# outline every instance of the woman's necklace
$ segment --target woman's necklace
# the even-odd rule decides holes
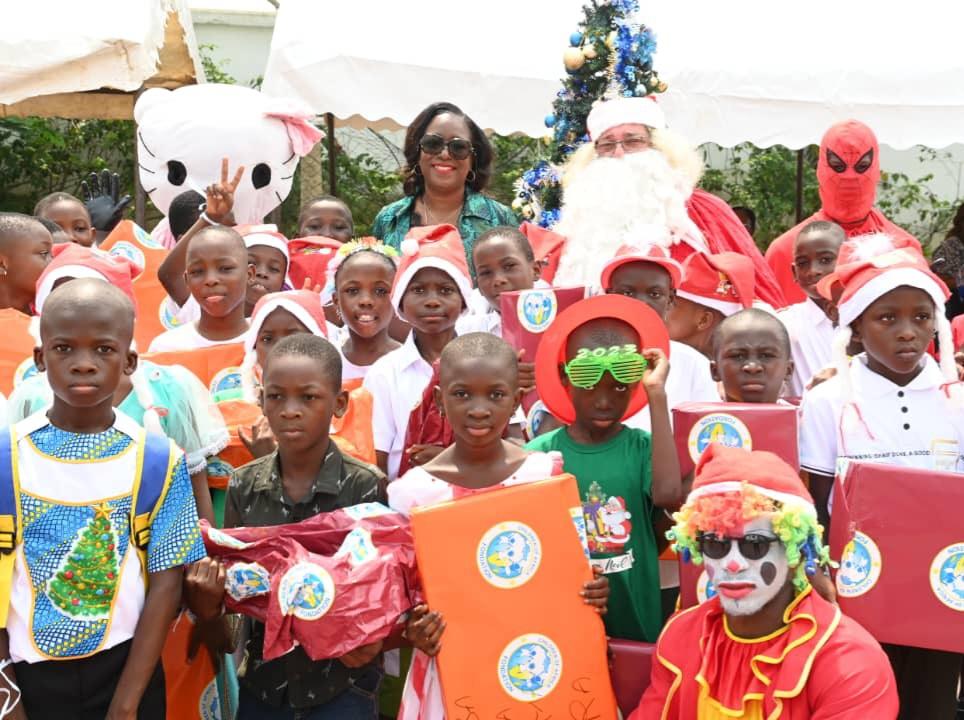
[[[438,219],[432,211],[428,203],[427,197],[424,193],[422,196],[422,202],[428,224],[433,225],[443,224],[443,222]],[[464,204],[464,200],[462,201],[454,213],[450,214],[446,219],[451,218],[456,221],[448,224],[457,225],[457,221],[461,214]]]

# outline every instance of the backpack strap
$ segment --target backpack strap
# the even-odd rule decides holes
[[[142,431],[138,444],[137,471],[134,488],[133,509],[131,516],[131,539],[140,559],[146,584],[148,579],[147,562],[147,552],[151,537],[151,524],[168,490],[175,465],[179,458],[179,454],[172,451],[172,443],[166,436]]]
[[[19,485],[17,455],[17,446],[14,428],[12,424],[7,430],[0,430],[0,628],[6,628],[16,553],[16,547],[20,544],[22,537],[22,529],[19,522]]]

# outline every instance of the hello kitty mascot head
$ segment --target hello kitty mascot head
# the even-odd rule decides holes
[[[215,84],[200,84],[172,90],[151,88],[140,96],[133,109],[137,126],[139,180],[154,205],[166,216],[172,200],[184,191],[194,190],[203,195],[205,187],[219,179],[222,159],[228,158],[232,169],[243,165],[244,173],[235,194],[234,215],[238,224],[261,224],[267,213],[282,203],[289,193],[298,163],[324,135],[310,123],[311,111],[290,101],[272,97],[244,86]],[[169,248],[174,241],[165,218],[151,234]]]

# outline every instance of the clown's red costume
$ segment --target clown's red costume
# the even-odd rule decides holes
[[[771,452],[752,452],[711,443],[700,459],[693,488],[670,533],[683,556],[703,564],[720,594],[671,618],[659,637],[652,668],[651,683],[630,720],[830,720],[894,720],[898,709],[895,680],[886,656],[876,641],[859,625],[811,589],[806,577],[819,571],[815,565],[826,560],[812,499],[793,469]],[[742,627],[753,627],[753,620],[771,617],[776,607],[785,607],[780,627],[761,637],[737,637],[728,624],[743,621]],[[770,538],[763,554],[742,546],[744,541],[758,537]]]
[[[843,228],[848,238],[871,233],[885,233],[903,243],[913,244],[919,251],[920,245],[914,237],[892,222],[873,206],[880,175],[879,147],[873,130],[857,120],[849,120],[831,126],[822,138],[817,167],[818,188],[822,206],[818,211],[774,240],[766,252],[766,260],[775,275],[787,304],[803,303],[807,297],[794,280],[791,266],[794,241],[802,228],[814,221],[833,221]]]

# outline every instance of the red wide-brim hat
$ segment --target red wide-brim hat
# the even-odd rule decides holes
[[[535,361],[537,391],[550,413],[564,423],[571,424],[575,419],[575,412],[560,373],[560,366],[566,362],[565,351],[568,338],[572,332],[589,321],[601,318],[613,318],[624,321],[636,331],[639,339],[639,349],[659,348],[669,357],[669,336],[662,319],[644,302],[620,295],[611,294],[595,296],[581,301],[569,307],[558,316],[545,333],[539,345]],[[624,415],[623,420],[636,414],[647,404],[648,398],[641,382],[637,387]]]

